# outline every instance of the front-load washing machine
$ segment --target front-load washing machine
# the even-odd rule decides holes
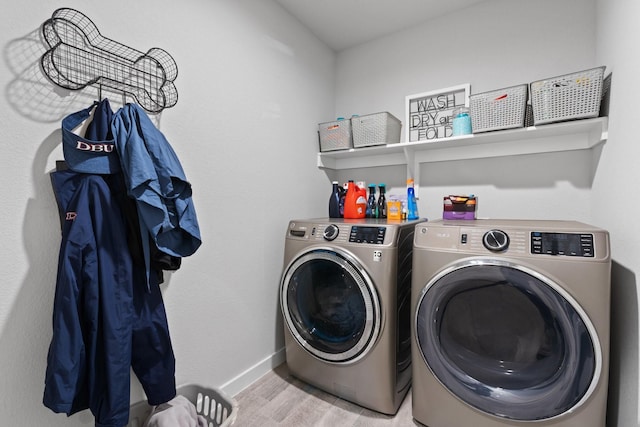
[[[280,291],[280,301],[285,325],[284,330],[286,359],[290,373],[309,384],[364,407],[386,414],[395,414],[410,387],[411,379],[411,352],[410,299],[412,264],[413,235],[417,221],[395,222],[375,219],[357,220],[333,219],[291,220],[286,233],[284,260]]]
[[[419,224],[414,235],[412,294],[413,383],[412,388],[413,418],[428,427],[472,426],[477,427],[529,426],[600,427],[605,426],[609,357],[610,271],[609,235],[606,231],[581,223],[569,221],[478,220],[474,221],[441,221]]]

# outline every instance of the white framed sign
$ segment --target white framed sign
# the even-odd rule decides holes
[[[411,142],[452,137],[452,115],[454,108],[463,106],[469,107],[470,84],[469,83],[442,89],[406,96],[405,108],[406,112],[406,141]]]

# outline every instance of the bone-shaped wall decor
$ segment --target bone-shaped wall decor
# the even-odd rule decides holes
[[[42,33],[49,48],[41,58],[41,65],[44,72],[53,83],[61,87],[72,90],[80,90],[90,85],[108,88],[132,96],[141,107],[150,112],[156,113],[173,106],[177,103],[178,94],[173,82],[177,76],[177,65],[171,55],[159,48],[151,48],[145,53],[102,36],[95,25],[87,16],[76,10],[68,8],[58,8],[42,26]]]

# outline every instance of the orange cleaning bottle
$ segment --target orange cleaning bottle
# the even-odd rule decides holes
[[[344,205],[344,218],[349,219],[354,219],[365,218],[366,214],[366,188],[362,188],[356,185],[353,180],[349,180]]]

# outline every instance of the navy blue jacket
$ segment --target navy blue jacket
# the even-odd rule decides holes
[[[43,403],[55,412],[62,412],[68,415],[90,408],[96,418],[96,427],[122,427],[128,423],[130,392],[130,372],[132,348],[132,325],[134,316],[131,256],[127,250],[126,234],[119,204],[102,176],[81,174],[70,171],[52,172],[52,180],[58,203],[64,219],[53,315],[53,335],[48,354]]]
[[[49,349],[43,402],[49,409],[69,415],[85,409],[92,409],[97,427],[122,427],[128,423],[130,399],[129,392],[131,367],[143,387],[150,404],[157,405],[175,398],[175,362],[162,295],[160,291],[161,267],[167,265],[155,260],[147,277],[144,261],[135,256],[142,252],[135,202],[128,197],[122,174],[87,174],[66,170],[52,173],[51,177],[62,223],[62,233],[53,317],[53,335]],[[111,110],[106,100],[98,105],[86,135],[89,140],[98,141],[110,138]]]
[[[130,399],[130,371],[131,367],[142,386],[150,404],[157,405],[175,398],[175,360],[158,277],[154,269],[147,289],[144,265],[133,263],[129,247],[136,239],[130,239],[126,224],[130,219],[125,216],[122,207],[127,197],[121,175],[103,175],[81,174],[69,170],[51,173],[51,177],[63,224],[53,316],[53,335],[48,353],[43,403],[51,410],[69,415],[90,408],[96,419],[96,427],[122,427],[128,423]]]

